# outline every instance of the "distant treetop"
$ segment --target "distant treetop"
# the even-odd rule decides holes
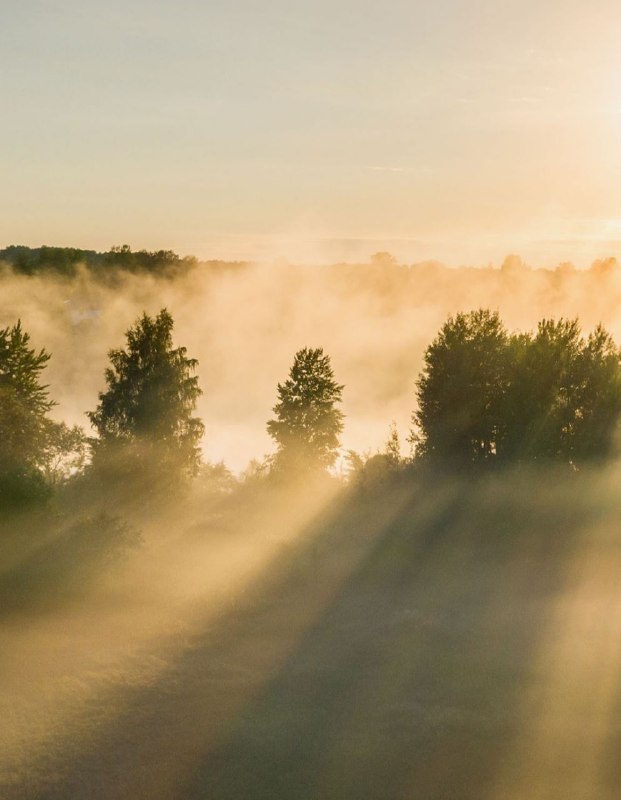
[[[96,275],[103,277],[111,272],[122,271],[137,273],[149,273],[161,276],[174,276],[197,263],[195,258],[191,256],[182,258],[171,250],[149,251],[145,250],[133,251],[129,245],[125,244],[113,247],[107,252],[100,252],[76,248],[43,246],[38,248],[12,245],[0,251],[0,261],[9,265],[16,274],[33,275],[41,273],[50,273],[67,277],[75,276],[80,265]]]

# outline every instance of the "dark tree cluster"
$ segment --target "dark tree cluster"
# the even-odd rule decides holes
[[[93,268],[101,267],[105,262],[103,255],[91,250],[85,250],[77,248],[43,246],[39,248],[12,245],[0,251],[0,261],[9,264],[14,272],[21,275],[35,275],[41,273],[49,273],[69,277],[73,277],[77,272],[79,264],[85,264]]]
[[[129,272],[138,273],[144,272],[158,276],[175,276],[196,263],[196,259],[192,257],[182,258],[172,250],[149,251],[145,250],[133,251],[127,244],[120,246],[113,246],[109,252],[103,254],[104,263],[107,268],[114,268]]]
[[[96,480],[123,483],[132,491],[139,483],[156,491],[181,483],[197,473],[200,463],[199,445],[204,430],[202,421],[193,415],[200,389],[194,372],[198,361],[187,357],[185,348],[172,346],[173,319],[164,308],[154,319],[145,313],[127,332],[127,347],[109,351],[110,366],[105,373],[107,389],[99,394],[99,405],[88,416],[97,435],[89,440],[80,428],[54,422],[48,415],[55,403],[49,398],[48,388],[41,380],[41,374],[50,358],[45,350],[35,351],[20,322],[0,331],[0,509],[20,508],[32,501],[41,500],[62,482],[84,472],[90,450],[89,474]]]
[[[615,451],[621,410],[621,363],[619,351],[608,333],[600,325],[585,339],[576,320],[542,320],[534,333],[508,333],[497,314],[485,309],[449,318],[425,353],[423,371],[417,383],[418,408],[413,417],[415,427],[412,436],[418,456],[448,464],[539,462],[553,459],[578,466],[587,462],[608,457]]]
[[[53,274],[67,278],[75,277],[80,267],[84,267],[96,277],[104,278],[117,272],[146,273],[161,277],[176,276],[198,263],[194,257],[182,257],[170,250],[149,251],[145,250],[133,251],[129,245],[113,246],[108,252],[100,252],[75,248],[44,246],[37,248],[13,245],[0,250],[0,262],[8,264],[14,273],[21,275]]]

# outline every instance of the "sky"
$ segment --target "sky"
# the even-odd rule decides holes
[[[403,261],[437,257],[450,263],[486,262],[516,251],[542,266],[567,259],[577,262],[621,253],[621,5],[617,0],[467,0],[387,0],[377,3],[348,0],[235,0],[105,0],[4,0],[0,5],[0,153],[0,244],[46,244],[104,249],[119,243],[215,258],[287,258],[311,261],[358,258],[387,248]]]

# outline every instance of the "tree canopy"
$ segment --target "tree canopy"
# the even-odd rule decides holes
[[[479,310],[449,318],[425,353],[423,372],[417,382],[418,407],[412,418],[415,426],[412,434],[418,456],[459,464],[489,461],[493,463],[558,459],[574,465],[610,455],[616,444],[616,434],[621,414],[621,362],[619,352],[608,333],[600,326],[584,340],[577,320],[542,320],[534,333],[508,334],[497,313]]]
[[[452,458],[467,462],[486,460],[495,455],[498,437],[499,409],[507,379],[506,362],[507,333],[497,313],[481,310],[466,314],[459,314],[449,318],[425,353],[423,371],[417,382],[418,409],[413,417],[418,430],[414,435],[418,454],[441,459]]]
[[[95,462],[118,456],[119,452],[128,453],[151,469],[159,463],[161,470],[188,476],[196,473],[200,463],[199,442],[205,430],[202,421],[193,415],[197,399],[201,393],[197,376],[193,374],[198,363],[196,359],[188,358],[185,347],[172,347],[173,317],[163,308],[155,318],[144,313],[126,333],[127,345],[125,349],[115,349],[108,352],[111,364],[105,371],[107,389],[99,394],[99,405],[88,416],[98,435],[93,444]]]
[[[147,273],[157,276],[175,276],[198,263],[193,256],[182,257],[170,250],[149,251],[145,250],[133,251],[128,244],[113,246],[107,253],[68,247],[43,246],[36,248],[12,245],[0,250],[0,261],[9,264],[14,272],[21,275],[33,275],[49,273],[67,278],[76,277],[79,267],[85,268],[98,277],[103,277],[117,272]]]
[[[15,325],[0,330],[0,496],[3,505],[16,503],[31,494],[40,495],[43,485],[43,477],[39,470],[45,460],[49,432],[53,424],[46,416],[54,404],[49,398],[48,387],[41,383],[41,374],[51,356],[43,349],[37,351],[31,347],[29,334],[23,330],[19,320]]]
[[[340,444],[339,437],[343,427],[343,414],[335,405],[341,402],[343,386],[336,382],[329,357],[322,349],[303,348],[296,353],[287,380],[277,386],[278,400],[273,409],[275,417],[267,423],[267,430],[278,446],[275,462],[277,467],[298,470],[324,469],[334,464]]]

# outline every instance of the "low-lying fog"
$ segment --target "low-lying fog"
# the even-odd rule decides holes
[[[142,311],[153,314],[166,305],[175,320],[174,340],[199,361],[198,373],[204,393],[197,410],[207,426],[203,450],[208,461],[225,461],[235,472],[243,469],[251,458],[260,458],[273,448],[265,428],[276,398],[276,384],[285,379],[295,352],[303,347],[322,347],[330,355],[336,378],[344,385],[345,430],[342,439],[344,449],[363,451],[383,448],[391,421],[395,420],[403,441],[409,431],[416,379],[425,349],[448,314],[485,306],[498,311],[509,329],[532,329],[541,317],[578,316],[585,330],[602,321],[618,341],[621,330],[621,271],[614,261],[596,263],[591,269],[579,272],[566,263],[555,270],[530,270],[515,256],[498,268],[449,269],[433,263],[399,267],[386,258],[376,258],[372,264],[328,266],[253,265],[242,267],[201,264],[175,279],[160,279],[147,275],[120,275],[111,287],[93,279],[86,270],[73,280],[3,275],[0,281],[0,326],[10,325],[20,317],[35,346],[44,347],[53,355],[45,374],[52,396],[58,403],[54,417],[89,428],[84,413],[96,406],[109,348],[124,346],[124,333]]]
[[[562,466],[461,477],[417,472],[409,466],[348,483],[330,475],[288,483],[253,477],[223,487],[201,476],[187,493],[164,500],[148,493],[111,504],[97,481],[70,481],[44,506],[0,520],[0,797],[10,800],[400,800],[417,796],[426,800],[595,800],[620,797],[621,666],[620,627],[621,501],[619,465],[578,471]],[[500,269],[448,269],[439,265],[397,266],[384,257],[369,265],[321,267],[198,265],[175,279],[122,274],[103,284],[83,270],[76,279],[0,275],[0,327],[21,319],[34,344],[53,354],[45,375],[60,419],[85,425],[84,411],[95,408],[110,348],[124,346],[124,334],[139,314],[167,307],[175,319],[174,341],[199,360],[206,457],[240,470],[272,448],[264,428],[294,354],[301,347],[324,347],[344,388],[344,448],[383,449],[391,419],[406,438],[423,352],[449,313],[481,307],[497,308],[509,329],[532,329],[541,317],[579,317],[585,331],[602,321],[619,342],[621,331],[621,274],[615,262],[602,262],[587,270],[532,271],[513,258]]]

